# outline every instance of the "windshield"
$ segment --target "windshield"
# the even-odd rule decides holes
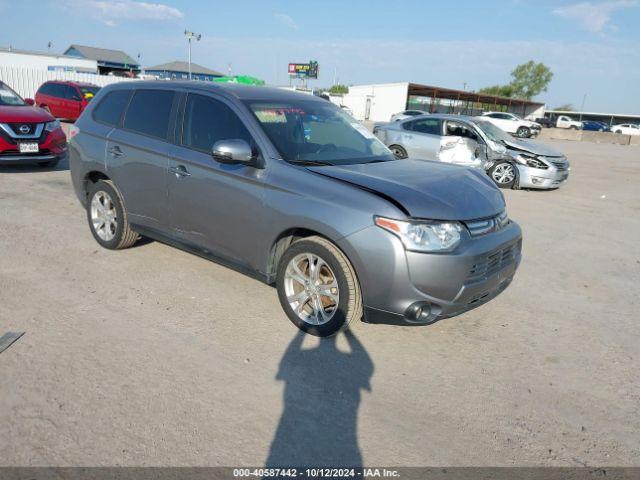
[[[475,125],[491,140],[498,143],[502,143],[504,141],[513,141],[512,137],[504,131],[492,123],[488,121],[482,120],[474,120]]]
[[[15,92],[6,85],[0,82],[0,106],[25,106],[26,104],[22,98]]]
[[[265,132],[284,160],[291,162],[301,162],[314,164],[345,165],[396,160],[393,155],[369,130],[332,103],[315,101],[278,102],[256,101],[246,101],[247,105],[260,123]]]
[[[100,87],[88,86],[81,86],[79,87],[83,97],[87,100],[91,100],[98,92],[100,89]]]

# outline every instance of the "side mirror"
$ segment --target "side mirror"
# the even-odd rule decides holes
[[[213,158],[220,162],[225,163],[253,164],[255,157],[251,147],[245,140],[239,139],[230,139],[226,140],[220,140],[213,145],[212,154]]]
[[[25,100],[24,98],[25,103],[30,106],[34,106],[35,104],[35,103],[34,99],[30,98],[26,98]]]

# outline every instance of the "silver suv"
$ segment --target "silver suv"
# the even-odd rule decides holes
[[[225,264],[276,286],[281,305],[292,322],[306,332],[320,336],[333,335],[354,319],[374,323],[426,324],[467,311],[493,298],[510,284],[520,260],[521,232],[517,224],[508,219],[502,194],[483,172],[435,162],[398,160],[374,135],[330,102],[311,96],[266,87],[222,86],[192,82],[130,82],[104,87],[75,124],[70,149],[70,168],[75,191],[86,212],[92,234],[101,246],[115,250],[133,245],[141,234]]]

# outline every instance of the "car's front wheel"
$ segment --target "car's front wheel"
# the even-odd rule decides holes
[[[322,237],[312,236],[294,242],[285,252],[279,261],[276,284],[280,303],[290,320],[299,328],[307,333],[322,337],[330,336],[347,327],[352,320],[362,318],[362,300],[359,283],[352,266],[344,254],[333,244]]]
[[[135,243],[139,236],[136,232],[132,230],[128,222],[127,215],[121,196],[110,180],[100,180],[89,185],[87,200],[87,217],[92,234],[98,243],[102,246],[109,249],[121,249],[130,247]]]
[[[516,176],[516,167],[512,164],[508,162],[501,162],[503,163],[498,163],[492,166],[489,171],[489,175],[499,188],[511,188],[515,182]]]
[[[531,136],[531,132],[529,128],[527,127],[522,126],[518,128],[516,132],[516,135],[521,138],[527,138]]]

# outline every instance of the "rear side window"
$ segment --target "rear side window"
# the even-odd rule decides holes
[[[440,126],[440,121],[436,119],[430,118],[424,118],[426,119],[421,119],[410,122],[410,130],[421,133],[435,135],[441,135]]]
[[[130,94],[130,90],[117,90],[108,93],[96,107],[93,113],[93,118],[97,121],[113,126],[118,125],[128,101]]]
[[[189,94],[185,108],[182,137],[182,145],[206,152],[211,152],[213,146],[218,140],[241,139],[252,145],[252,140],[250,134],[240,119],[226,104],[212,98],[195,94]]]
[[[160,90],[135,90],[125,116],[124,124],[124,128],[136,132],[164,140],[167,139],[168,130],[174,95],[174,91]]]
[[[50,95],[51,91],[51,84],[47,83],[45,83],[39,88],[38,93],[45,95]]]

